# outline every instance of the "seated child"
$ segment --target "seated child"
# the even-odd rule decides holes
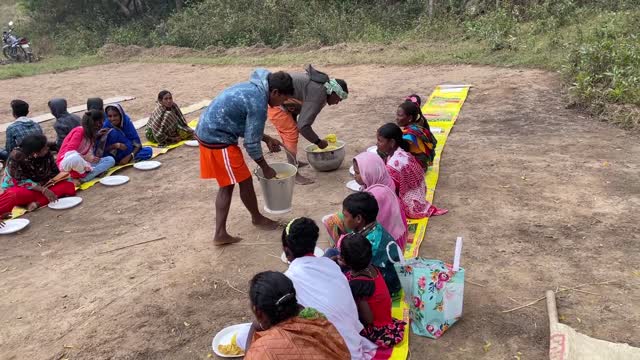
[[[392,302],[390,294],[380,270],[371,263],[372,255],[372,248],[370,242],[361,234],[354,233],[344,237],[341,243],[341,259],[345,266],[350,269],[346,274],[354,298],[358,309],[359,318],[365,328],[360,334],[382,348],[391,347],[403,341],[405,322],[392,318],[391,313]]]
[[[404,135],[403,138],[408,141],[410,147],[409,151],[418,161],[425,172],[433,163],[437,141],[431,132],[428,122],[421,112],[421,98],[417,95],[413,94],[406,98],[404,102],[398,107],[396,115],[396,124],[401,127]]]
[[[367,192],[359,192],[349,195],[343,202],[343,210],[344,220],[346,227],[353,230],[353,232],[362,234],[372,244],[372,263],[380,269],[391,294],[395,294],[400,291],[401,287],[400,283],[392,263],[389,259],[386,251],[387,245],[391,242],[395,242],[392,236],[378,223],[376,219],[379,209],[377,202],[374,196]],[[399,258],[397,251],[398,247],[394,246],[390,250],[391,256],[395,258]],[[327,255],[331,256],[332,252],[330,250]],[[340,240],[337,247],[340,248]]]
[[[313,308],[323,313],[336,328],[344,340],[351,354],[351,360],[367,360],[372,358],[375,353],[377,346],[362,336],[363,326],[358,319],[356,306],[353,298],[350,294],[349,284],[336,263],[325,257],[315,257],[313,253],[319,236],[319,229],[313,220],[304,217],[292,220],[282,232],[282,245],[287,258],[291,263],[285,274],[292,282],[294,286],[297,300],[300,305]]]

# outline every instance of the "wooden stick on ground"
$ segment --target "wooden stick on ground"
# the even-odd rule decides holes
[[[120,247],[110,250],[99,253],[100,254],[104,254],[113,252],[132,247],[140,245],[158,241],[165,239],[167,238],[163,236],[158,238],[141,242],[128,245]]]
[[[598,285],[603,285],[611,283],[616,281],[618,280],[611,280],[609,281],[602,282],[596,283],[587,283],[583,284],[570,288],[565,288],[558,290],[557,289],[554,293],[556,294],[567,291],[573,291],[581,287],[593,285],[593,286]],[[535,304],[547,298],[546,296],[539,298],[528,303],[512,309],[502,311],[502,313],[508,313],[519,310],[523,308],[525,308]]]
[[[477,283],[473,282],[469,280],[465,280],[465,283],[468,283],[476,286],[483,287],[483,288],[487,286]]]
[[[226,279],[226,284],[232,289],[242,294],[247,295],[247,292],[241,290],[237,288],[232,285],[231,284],[228,279],[227,281]]]
[[[553,328],[556,323],[557,325],[558,321],[557,309],[556,305],[555,292],[551,290],[547,290],[546,293],[547,307],[550,327]]]

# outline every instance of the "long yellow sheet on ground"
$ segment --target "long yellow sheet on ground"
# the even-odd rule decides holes
[[[456,121],[470,89],[470,85],[438,85],[421,110],[429,122],[430,127],[437,140],[436,155],[432,166],[428,169],[425,179],[427,186],[427,200],[433,202],[435,190],[438,181],[440,160],[447,139]],[[409,220],[409,240],[405,249],[404,257],[409,258],[418,256],[421,244],[424,239],[429,218],[419,219]],[[406,326],[403,342],[389,350],[378,350],[375,359],[406,360],[409,352],[409,332],[410,326]],[[404,300],[404,295],[393,302],[392,314],[394,318],[402,319],[409,325],[409,306]]]

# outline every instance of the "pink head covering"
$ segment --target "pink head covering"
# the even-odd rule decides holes
[[[382,226],[396,241],[403,251],[405,247],[407,238],[407,221],[399,199],[389,187],[379,184],[367,187],[366,191],[370,193],[376,198],[379,209],[377,220]]]
[[[377,154],[367,152],[363,152],[355,157],[355,161],[357,162],[359,173],[367,189],[374,185],[378,184],[388,186],[394,193],[396,189],[393,181],[389,175],[385,164],[381,157]]]

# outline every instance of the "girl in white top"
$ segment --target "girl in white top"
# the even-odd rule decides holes
[[[305,307],[311,307],[323,313],[337,329],[345,341],[354,360],[365,360],[372,359],[377,349],[376,345],[360,335],[363,326],[359,320],[357,308],[352,296],[348,281],[336,263],[327,257],[315,257],[313,254],[320,231],[314,221],[308,218],[299,218],[291,221],[284,230],[282,236],[283,249],[288,259],[291,263],[285,274],[292,280],[296,291],[296,296],[299,304]]]

